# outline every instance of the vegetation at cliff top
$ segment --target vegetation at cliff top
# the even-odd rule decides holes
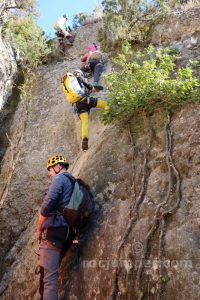
[[[23,12],[25,14],[32,14],[37,15],[37,5],[36,0],[16,0],[13,2],[9,3],[5,3],[5,10],[10,11],[12,10],[13,13],[13,10],[15,14],[21,14]]]
[[[104,112],[103,115],[103,120],[106,122],[110,122],[116,118],[122,117],[126,119],[136,113],[138,114],[142,112],[151,113],[158,111],[160,109],[164,109],[168,112],[174,111],[174,109],[186,102],[191,102],[195,103],[200,101],[199,81],[193,75],[193,70],[189,67],[181,68],[177,68],[175,63],[176,55],[173,49],[166,48],[164,49],[156,50],[151,46],[142,52],[138,51],[132,59],[132,56],[130,46],[127,42],[124,47],[124,54],[120,54],[114,61],[117,71],[113,71],[105,77],[106,84],[108,88],[107,96],[111,107],[110,111]]]
[[[136,0],[132,1],[128,0],[103,0],[102,3],[104,15],[103,20],[103,27],[100,31],[99,36],[101,43],[105,50],[109,50],[113,48],[113,46],[117,45],[126,40],[133,43],[148,43],[150,39],[152,30],[157,23],[165,16],[171,12],[174,8],[178,9],[184,7],[185,3],[190,4],[187,2],[193,2],[195,7],[195,2],[199,0],[158,0]]]
[[[37,25],[35,20],[37,13],[36,0],[26,0],[28,1],[21,0],[16,1],[16,6],[12,7],[7,7],[7,10],[10,10],[10,16],[7,22],[4,26],[3,31],[3,36],[6,41],[11,45],[16,52],[19,51],[21,62],[23,69],[34,69],[43,62],[44,58],[48,55],[49,51],[47,40],[42,29]]]
[[[85,12],[81,12],[79,13],[78,13],[74,16],[73,21],[73,28],[76,29],[84,24],[84,23],[88,17],[88,14]]]

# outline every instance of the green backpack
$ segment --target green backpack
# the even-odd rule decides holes
[[[80,229],[84,227],[92,214],[94,210],[94,195],[90,188],[82,179],[78,178],[76,179],[72,177],[67,174],[61,174],[67,177],[71,182],[73,184],[73,188],[72,195],[71,195],[69,203],[63,208],[59,208],[58,211],[62,213],[66,219],[69,224],[70,225],[76,229]]]

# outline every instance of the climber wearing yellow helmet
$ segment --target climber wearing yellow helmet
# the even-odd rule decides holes
[[[73,184],[69,177],[73,179],[74,177],[69,173],[67,171],[69,164],[68,160],[60,153],[49,158],[47,164],[47,169],[49,174],[52,178],[52,181],[48,191],[43,200],[38,221],[37,234],[37,238],[39,242],[40,254],[40,285],[39,292],[42,300],[58,299],[58,272],[61,260],[71,246],[73,235],[73,231],[62,214],[58,212],[58,209],[64,207],[69,203],[73,188]]]
[[[82,140],[82,148],[85,152],[88,148],[89,130],[88,123],[89,115],[91,108],[101,108],[105,110],[109,110],[109,105],[105,100],[99,99],[95,97],[90,96],[90,93],[98,91],[98,90],[86,81],[81,70],[77,70],[73,73],[68,73],[60,79],[61,80],[63,91],[66,97],[66,100],[74,105],[74,110],[78,115],[82,122],[81,136]]]

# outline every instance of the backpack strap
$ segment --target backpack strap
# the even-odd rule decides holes
[[[67,173],[59,173],[62,175],[68,178],[72,184],[72,194],[73,192],[76,180],[75,178],[71,176]],[[59,213],[63,214],[63,212],[64,208],[62,207],[58,207],[57,210]]]
[[[68,178],[73,185],[73,187],[76,181],[76,179],[74,177],[67,173],[59,173],[61,174]]]
[[[65,75],[62,80],[62,82],[66,91],[69,92],[69,91],[66,86],[65,81],[67,77],[67,75]]]
[[[64,87],[67,92],[69,92],[69,91],[66,86],[64,81],[63,83]]]
[[[66,91],[69,92],[69,91],[66,86],[65,83],[65,81],[67,77],[67,75],[65,75],[64,77],[63,75],[62,82],[62,83]]]

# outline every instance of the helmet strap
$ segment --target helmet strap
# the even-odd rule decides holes
[[[61,166],[63,167],[58,171],[55,170],[54,166],[52,167],[55,173],[57,174],[61,173],[59,172],[65,167]]]

